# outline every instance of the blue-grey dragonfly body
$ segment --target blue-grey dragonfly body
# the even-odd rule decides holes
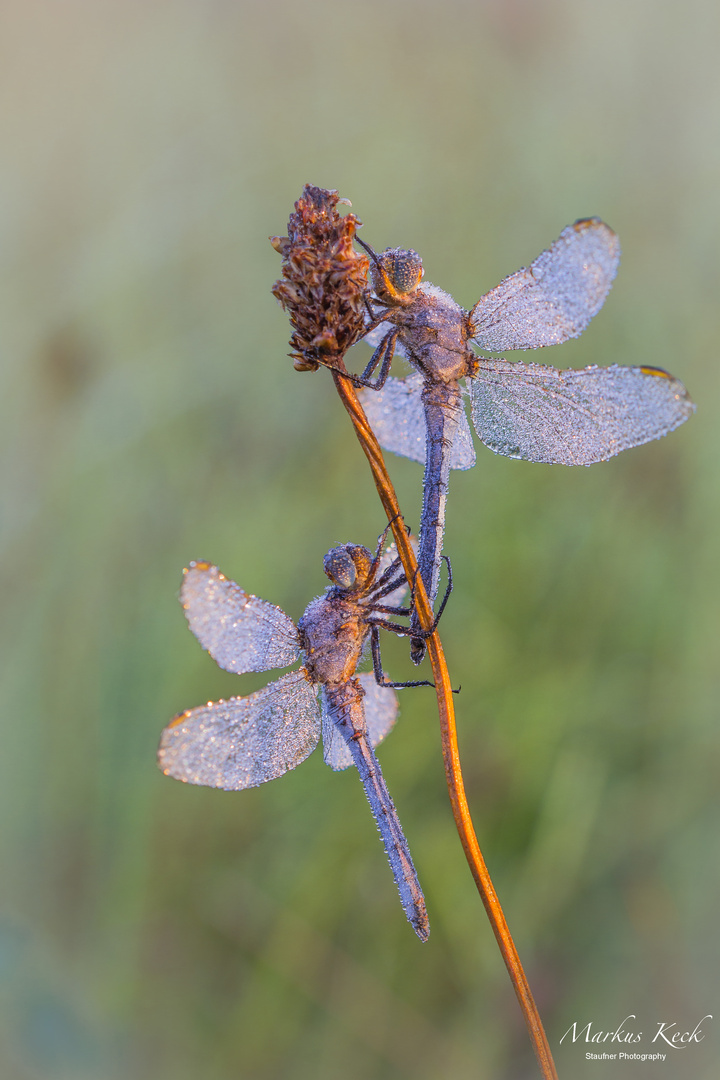
[[[420,531],[419,570],[432,604],[436,599],[450,468],[467,469],[476,464],[472,439],[464,412],[460,379],[467,378],[473,424],[482,442],[498,454],[537,462],[586,465],[609,459],[621,451],[665,435],[684,422],[695,409],[682,384],[660,368],[616,366],[572,370],[477,356],[470,343],[490,352],[551,346],[579,336],[602,306],[616,274],[620,253],[617,235],[595,217],[570,225],[531,265],[507,277],[467,312],[437,286],[422,282],[422,261],[415,251],[391,248],[378,255],[370,249],[374,291],[372,328],[364,340],[377,347],[361,378],[365,386],[378,366],[380,375],[360,397],[381,447],[425,463],[424,497]],[[392,356],[398,350],[416,370],[405,380],[387,378]],[[412,657],[418,663],[425,652],[421,637],[413,639]]]
[[[322,732],[325,762],[335,771],[356,765],[381,836],[407,918],[423,942],[430,935],[425,903],[406,840],[373,749],[396,722],[397,699],[392,687],[420,683],[387,683],[382,672],[378,643],[380,627],[407,633],[407,628],[388,621],[387,614],[407,615],[409,610],[398,606],[407,586],[392,548],[382,555],[356,545],[342,545],[326,554],[324,566],[332,585],[308,606],[297,627],[281,609],[247,593],[208,562],[193,562],[184,572],[181,600],[192,632],[221,667],[236,674],[285,667],[302,658],[303,665],[252,695],[209,703],[178,715],[162,734],[157,762],[165,774],[189,783],[231,790],[250,788],[277,777],[301,763],[315,748]],[[369,637],[372,645],[374,673],[355,674]]]

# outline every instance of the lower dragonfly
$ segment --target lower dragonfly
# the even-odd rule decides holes
[[[409,616],[411,608],[399,606],[408,587],[392,544],[383,552],[384,532],[374,556],[366,547],[348,544],[335,547],[325,555],[324,569],[332,585],[309,605],[296,626],[280,608],[247,593],[207,561],[192,562],[185,572],[180,598],[193,634],[222,668],[237,674],[286,667],[302,657],[303,665],[252,695],[214,702],[180,713],[162,733],[157,762],[165,774],[188,783],[230,790],[250,788],[280,776],[305,760],[317,745],[322,731],[325,762],[335,771],[356,765],[386,851],[405,914],[421,941],[429,937],[429,925],[424,898],[392,798],[387,789],[374,749],[393,727],[398,707],[394,687],[434,685],[426,681],[390,682],[383,675],[379,642],[380,628],[407,635],[409,628],[389,620],[387,616]],[[369,637],[374,671],[355,675]]]
[[[354,381],[368,388],[359,395],[381,447],[425,464],[424,493],[420,533],[419,571],[432,605],[437,595],[450,468],[467,469],[475,465],[475,454],[464,410],[460,379],[467,379],[473,424],[482,442],[497,454],[537,462],[586,466],[667,434],[686,421],[695,409],[682,383],[660,368],[644,366],[592,366],[578,371],[477,356],[470,344],[491,352],[545,347],[578,337],[601,308],[614,279],[621,254],[617,236],[604,222],[592,217],[565,228],[555,242],[529,265],[508,277],[466,311],[449,295],[423,279],[422,259],[414,250],[388,249],[379,254],[357,238],[370,256],[374,295],[369,298],[366,342],[376,347],[369,364]],[[394,352],[400,353],[416,370],[404,380],[387,378]],[[412,659],[419,664],[426,647],[413,617]]]

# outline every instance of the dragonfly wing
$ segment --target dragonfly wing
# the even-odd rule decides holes
[[[537,462],[585,465],[608,459],[622,451],[665,435],[687,420],[695,408],[682,384],[666,372],[656,368],[617,366],[562,370],[534,364],[510,363],[503,360],[481,360],[477,375],[470,383],[473,422],[481,440],[496,453]]]
[[[323,755],[325,764],[335,771],[344,770],[353,764],[353,760],[344,738],[335,724],[328,703],[325,688],[320,686],[320,699],[322,722]]]
[[[422,399],[423,379],[419,373],[414,372],[404,379],[388,378],[381,390],[377,391],[367,388],[360,389],[358,395],[369,422],[382,448],[421,463],[425,462],[425,419]]]
[[[184,572],[181,600],[191,629],[202,645],[223,669],[236,673],[264,671],[294,663],[300,652],[298,633],[294,624],[280,608],[245,592],[234,582],[228,579],[214,566],[206,562],[193,562]]]
[[[307,679],[303,668],[283,676],[263,689],[246,697],[238,697],[207,704],[181,714],[163,731],[158,754],[158,764],[165,774],[192,784],[232,790],[254,787],[282,775],[305,760],[317,744],[320,732],[320,717],[315,687]]]
[[[395,691],[389,687],[383,687],[378,684],[372,671],[359,674],[358,678],[365,693],[363,701],[369,740],[374,749],[387,735],[395,724],[398,714],[398,700]]]
[[[422,393],[424,382],[421,374],[414,372],[404,379],[388,378],[383,388],[377,391],[367,388],[361,389],[358,395],[371,426],[382,448],[424,464],[426,456],[426,422]],[[475,455],[471,433],[466,420],[463,415],[458,424],[450,454],[450,468],[467,469],[475,465]]]
[[[455,433],[450,453],[450,469],[466,470],[475,466],[476,458],[471,431],[463,408],[459,414]]]
[[[512,274],[479,300],[469,314],[471,336],[480,348],[496,352],[517,349],[528,349],[557,344],[579,336],[602,306],[616,274],[620,256],[619,242],[615,233],[598,218],[579,221],[565,228],[550,248],[542,252],[529,267]]]
[[[398,714],[398,705],[397,696],[392,688],[378,686],[373,673],[367,672],[357,676],[366,695],[363,700],[366,724],[370,743],[374,748],[384,739],[394,725]],[[328,705],[324,689],[321,686],[320,695],[322,718],[322,730],[324,762],[336,771],[346,769],[354,763],[346,742],[334,721]]]

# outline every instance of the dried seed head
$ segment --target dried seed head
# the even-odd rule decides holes
[[[337,192],[306,185],[288,222],[288,237],[270,237],[271,244],[283,257],[282,279],[276,282],[272,291],[289,315],[293,331],[290,344],[296,370],[317,370],[320,360],[330,361],[341,357],[363,332],[365,311],[364,297],[368,290],[369,258],[354,251],[352,244],[359,221],[354,214],[338,215],[337,205],[348,201],[339,198]]]

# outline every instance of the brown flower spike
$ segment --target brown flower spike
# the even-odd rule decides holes
[[[366,308],[365,299],[368,289],[369,258],[354,251],[352,244],[359,221],[353,213],[341,217],[337,210],[338,203],[350,205],[348,200],[340,199],[337,193],[306,184],[288,223],[288,237],[270,237],[271,244],[283,257],[283,277],[273,285],[272,292],[289,315],[293,331],[290,341],[295,370],[317,370],[321,363],[331,363],[342,356],[363,332]]]

